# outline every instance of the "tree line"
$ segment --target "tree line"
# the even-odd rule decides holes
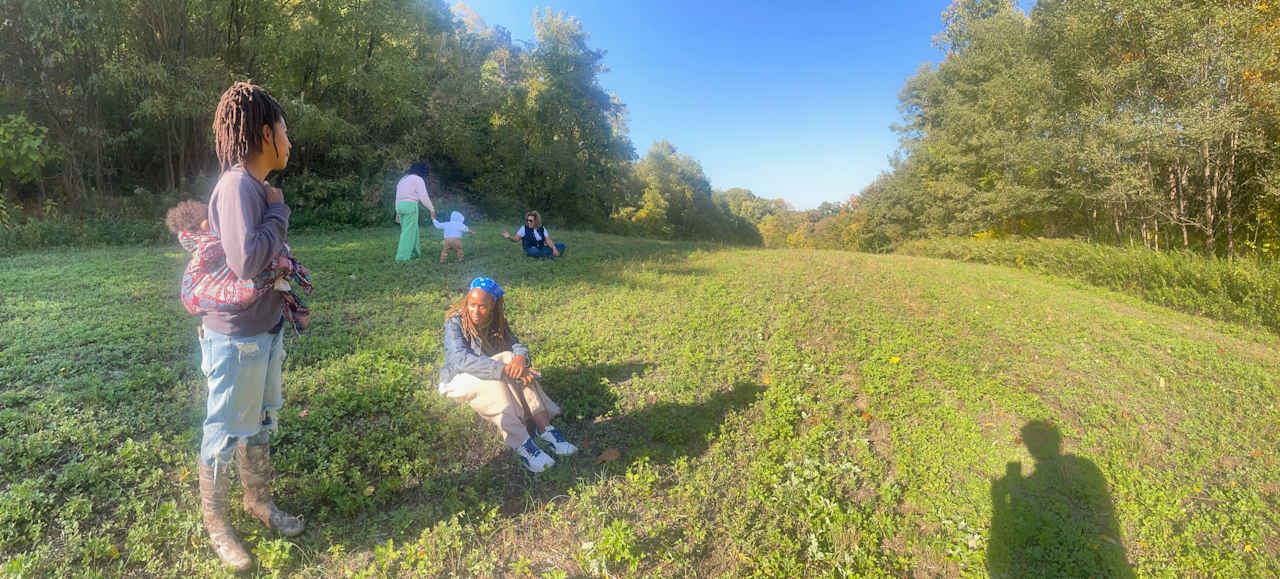
[[[661,141],[639,159],[627,134],[625,104],[600,86],[604,52],[589,46],[587,33],[576,19],[549,9],[534,14],[535,39],[517,41],[502,27],[490,27],[469,7],[433,0],[5,0],[0,11],[0,208],[55,204],[65,211],[116,211],[160,206],[176,199],[205,196],[217,174],[209,126],[218,97],[233,81],[248,79],[267,88],[284,107],[295,145],[288,170],[275,179],[288,191],[296,222],[320,226],[368,225],[390,219],[390,185],[413,161],[424,160],[432,167],[434,184],[497,217],[537,208],[563,224],[625,233],[759,243],[755,227],[713,202],[711,186],[697,162]]]
[[[946,57],[935,67],[927,65],[907,81],[899,97],[905,121],[898,127],[903,147],[891,170],[861,193],[858,200],[865,219],[861,244],[874,248],[934,235],[1010,234],[1082,238],[1111,243],[1191,250],[1222,256],[1275,254],[1280,242],[1280,4],[1232,0],[1042,0],[1026,15],[1009,0],[957,0],[944,14],[944,27],[935,41]]]
[[[1027,236],[1073,238],[1159,250],[1178,249],[1225,257],[1273,257],[1280,249],[1280,3],[1228,0],[1039,0],[1027,15],[1010,0],[956,0],[943,15],[943,28],[934,40],[945,56],[939,64],[922,66],[900,91],[900,145],[889,170],[844,203],[826,203],[813,211],[773,213],[759,223],[765,245],[885,251],[914,239],[948,236]]]
[[[1275,255],[1280,246],[1280,3],[1234,0],[1041,0],[1026,14],[1011,0],[956,0],[946,12],[935,42],[944,58],[909,77],[901,91],[900,145],[889,170],[848,200],[801,212],[743,189],[713,190],[698,162],[662,141],[638,157],[627,133],[625,104],[600,86],[605,57],[576,19],[548,10],[534,14],[534,40],[515,40],[464,5],[432,0],[10,0],[0,2],[0,209],[36,200],[69,208],[130,209],[206,194],[216,173],[208,127],[218,94],[234,80],[249,78],[270,89],[285,108],[297,144],[288,170],[280,177],[301,224],[366,226],[389,218],[389,185],[414,160],[427,160],[439,185],[498,217],[532,208],[579,227],[637,235],[801,247],[886,251],[912,239],[950,235],[1074,237],[1115,244],[1192,250],[1220,256]]]

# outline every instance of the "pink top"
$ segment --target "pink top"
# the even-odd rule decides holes
[[[421,176],[410,174],[405,176],[397,183],[396,190],[396,203],[404,201],[419,202],[433,212],[435,211],[428,193],[425,182]]]

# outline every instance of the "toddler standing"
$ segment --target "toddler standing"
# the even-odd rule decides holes
[[[461,239],[463,233],[475,234],[464,223],[465,218],[459,211],[453,211],[450,216],[450,221],[441,223],[433,218],[432,222],[435,227],[443,231],[443,247],[440,258],[440,263],[446,263],[449,250],[456,251],[457,262],[462,262],[463,254]]]

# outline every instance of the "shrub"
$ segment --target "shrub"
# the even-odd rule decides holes
[[[291,209],[290,227],[302,229],[342,229],[367,226],[377,222],[380,215],[389,221],[391,214],[390,206],[393,195],[382,188],[375,192],[372,185],[362,182],[354,174],[343,178],[325,178],[306,174],[289,182],[285,200]],[[385,199],[379,199],[378,192],[382,192]]]
[[[0,226],[0,255],[9,255],[19,251],[49,247],[119,245],[154,245],[172,241],[172,237],[161,219],[149,219],[97,215],[87,217],[53,216],[42,218],[32,218],[20,217]]]

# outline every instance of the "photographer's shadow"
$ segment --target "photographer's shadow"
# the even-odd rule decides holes
[[[1030,476],[1023,476],[1021,462],[1008,462],[1005,476],[993,482],[991,488],[993,511],[987,555],[987,571],[991,577],[1058,576],[1135,577],[1128,562],[1106,479],[1096,465],[1086,458],[1061,453],[1061,435],[1052,423],[1032,420],[1022,428],[1022,439],[1035,460],[1034,470]]]

